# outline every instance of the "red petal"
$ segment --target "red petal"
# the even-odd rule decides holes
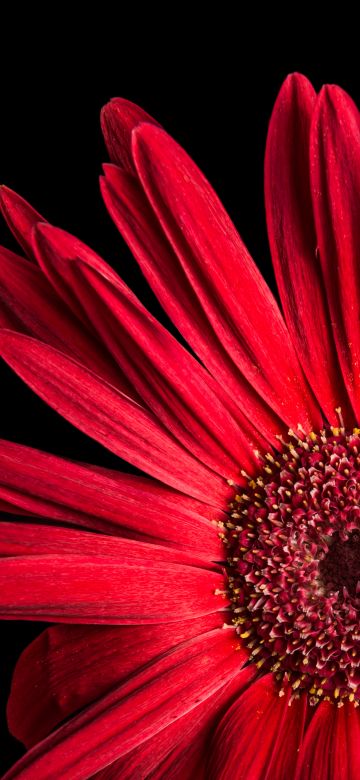
[[[38,222],[45,222],[44,218],[21,197],[9,188],[5,186],[0,186],[0,208],[9,227],[16,239],[23,249],[28,258],[36,261],[33,252],[31,235],[33,226]]]
[[[353,425],[353,415],[350,403],[341,379],[328,310],[320,263],[316,253],[317,244],[311,196],[309,159],[310,124],[316,98],[316,93],[307,79],[298,74],[294,74],[286,79],[277,99],[269,127],[265,163],[265,194],[269,239],[277,282],[287,324],[305,374],[324,413],[332,424],[337,425],[336,407],[341,406],[345,419],[349,425]],[[313,322],[316,311],[316,328]]]
[[[135,394],[132,386],[94,335],[85,329],[83,325],[64,304],[48,282],[41,270],[8,250],[0,247],[0,323],[2,327],[18,330],[35,337],[51,345],[80,360],[124,392]]]
[[[147,311],[117,275],[87,247],[63,231],[44,224],[36,231],[36,239],[41,258],[49,273],[54,265],[56,277],[61,276],[62,281],[78,300],[101,340],[112,354],[125,375],[130,379],[142,399],[176,438],[209,467],[223,475],[237,477],[240,463],[247,470],[254,467],[254,456],[236,424],[215,394],[213,382],[204,369]]]
[[[106,180],[101,180],[101,188],[105,203],[115,223],[123,235],[148,281],[166,312],[218,383],[219,395],[230,407],[233,414],[239,416],[242,428],[248,435],[250,439],[256,435],[249,419],[269,442],[277,444],[275,436],[281,429],[281,422],[254,390],[230,359],[198,300],[171,247],[162,232],[159,224],[155,217],[139,184],[135,179],[114,166],[105,166]]]
[[[146,194],[164,230],[178,257],[179,263],[227,353],[252,385],[286,424],[302,423],[307,430],[320,424],[320,415],[305,384],[287,331],[275,301],[214,192],[196,167],[179,146],[161,129],[145,123],[133,132],[133,151],[135,163]]]
[[[360,725],[359,714],[352,704],[347,701],[341,709],[329,702],[323,702],[318,707],[312,719],[299,754],[295,780],[349,780],[358,780],[360,773]]]
[[[219,629],[185,643],[179,648],[166,654],[162,659],[151,665],[74,718],[30,751],[5,775],[4,780],[47,780],[51,777],[72,780],[77,777],[89,777],[128,753],[185,715],[210,698],[233,678],[238,671],[241,660],[233,649],[228,633]]]
[[[205,488],[208,501],[223,502],[229,492],[223,480],[197,461],[170,437],[152,414],[78,363],[48,345],[4,329],[0,336],[0,351],[3,358],[30,387],[52,407],[72,423],[116,454],[155,477],[174,487],[201,499]]]
[[[104,106],[101,112],[101,126],[108,151],[111,160],[130,172],[135,172],[131,151],[131,134],[133,129],[141,122],[148,122],[158,125],[156,121],[142,109],[135,104],[122,98],[116,98],[111,100],[108,104]]]
[[[25,513],[73,523],[95,529],[109,534],[141,536],[149,541],[158,541],[163,544],[196,551],[198,555],[208,560],[220,560],[223,547],[217,535],[215,522],[226,519],[222,512],[148,479],[72,462],[20,445],[0,440],[0,497]]]
[[[360,277],[359,264],[360,238],[360,128],[359,113],[350,98],[340,88],[329,86],[322,89],[318,99],[313,118],[311,136],[311,167],[314,209],[320,258],[327,291],[336,344],[346,386],[358,420],[360,416],[360,376],[358,368],[360,359],[359,302]]]
[[[235,702],[222,719],[216,732],[209,760],[209,779],[224,780],[231,778],[240,778],[256,780],[290,780],[293,776],[304,727],[306,703],[306,696],[295,699],[289,708],[289,699],[292,692],[289,688],[283,697],[280,697],[272,675],[268,674],[255,682]]]
[[[0,559],[0,617],[6,619],[43,620],[69,623],[128,624],[163,623],[206,615],[226,607],[228,602],[214,593],[218,590],[222,593],[224,588],[224,579],[222,574],[204,569],[172,562],[172,551],[167,547],[155,554],[154,546],[132,541],[132,549],[126,552],[126,540],[117,540],[122,550],[122,557],[117,559],[97,554],[86,555],[62,554],[34,555]],[[94,546],[101,548],[98,540]]]
[[[19,556],[78,555],[83,557],[100,556],[108,556],[116,558],[117,562],[126,557],[129,561],[133,558],[138,561],[139,557],[145,562],[161,561],[165,560],[182,564],[215,570],[220,568],[213,563],[197,557],[196,552],[192,553],[154,544],[139,542],[132,539],[93,533],[89,531],[42,525],[34,523],[4,522],[0,523],[0,556],[9,557]]]
[[[119,685],[145,665],[181,642],[221,626],[221,613],[214,613],[205,617],[168,624],[165,631],[162,624],[158,625],[138,626],[109,627],[105,626],[76,626],[60,625],[51,627],[44,631],[23,651],[15,668],[7,711],[9,727],[13,735],[29,747],[44,738],[64,720],[111,690],[115,685]]]
[[[164,778],[168,780],[187,780],[198,780],[205,779],[206,759],[211,734],[218,719],[234,697],[250,683],[256,673],[256,667],[252,665],[245,668],[226,685],[217,691],[215,695],[208,699],[177,721],[168,726],[152,738],[96,776],[96,780],[110,780],[117,778],[124,780],[149,777],[153,780]]]

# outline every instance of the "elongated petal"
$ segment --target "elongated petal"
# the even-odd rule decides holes
[[[150,777],[154,780],[166,779],[173,780],[200,780],[206,777],[206,757],[212,732],[220,715],[224,712],[235,696],[250,684],[256,673],[256,667],[252,665],[243,669],[228,683],[216,691],[215,695],[206,700],[181,718],[180,722],[176,721],[124,757],[96,776],[96,780],[114,780],[119,777],[123,780],[130,780]]]
[[[293,777],[299,748],[302,738],[306,708],[306,696],[294,701],[289,708],[289,701],[292,690],[288,689],[283,697],[280,697],[272,675],[268,674],[252,684],[248,690],[238,698],[222,719],[216,731],[209,759],[208,776],[212,780],[227,780],[231,777],[258,780],[288,780]]]
[[[299,754],[297,770],[295,774],[295,780],[347,780],[357,780],[360,775],[360,720],[358,712],[351,703],[347,702],[340,709],[329,702],[323,702],[318,707],[312,719]]]
[[[227,633],[219,629],[192,640],[147,667],[140,673],[74,718],[30,751],[5,775],[4,780],[48,780],[52,777],[60,777],[64,780],[72,780],[76,777],[88,777],[125,755],[172,723],[178,720],[213,695],[235,676],[239,668],[239,658]]]
[[[0,208],[5,219],[11,231],[29,259],[36,262],[32,246],[32,239],[31,235],[34,224],[45,221],[43,217],[18,194],[6,186],[0,186]]]
[[[133,153],[140,180],[164,230],[177,255],[180,264],[226,351],[251,384],[285,422],[292,425],[301,422],[307,430],[320,422],[320,416],[305,384],[287,331],[277,306],[261,275],[246,250],[216,195],[196,167],[179,146],[163,130],[144,123],[133,132]]]
[[[328,86],[323,88],[318,98],[312,122],[311,139],[311,167],[313,200],[320,259],[327,291],[336,344],[346,386],[358,420],[360,415],[360,383],[359,362],[360,358],[359,303],[360,276],[359,263],[360,239],[360,124],[358,111],[350,98],[338,87]]]
[[[144,402],[181,443],[203,462],[223,475],[238,475],[239,462],[246,470],[255,458],[237,425],[216,395],[213,382],[201,365],[150,315],[130,290],[112,270],[86,246],[63,231],[44,224],[36,230],[36,241],[42,261],[50,274],[54,265],[56,273],[75,295],[101,340],[113,355],[122,371],[131,381]]]
[[[310,125],[317,95],[308,80],[296,73],[286,79],[275,104],[268,132],[265,165],[265,196],[269,239],[276,278],[287,325],[305,374],[327,419],[333,424],[337,425],[336,409],[339,405],[348,424],[353,423],[351,406],[342,381],[330,320],[319,258],[316,251],[317,246],[311,193],[309,159]]]
[[[131,152],[131,137],[132,131],[136,126],[142,122],[148,122],[158,125],[158,122],[154,119],[141,108],[132,102],[122,98],[114,98],[108,104],[104,106],[101,112],[101,127],[108,150],[111,159],[127,171],[135,173],[135,168]]]
[[[192,457],[168,435],[153,415],[127,397],[113,388],[83,366],[51,347],[35,340],[9,331],[2,331],[0,337],[0,352],[6,361],[32,389],[36,391],[46,402],[76,426],[115,453],[162,481],[195,497],[201,498],[205,484],[209,500],[224,500],[227,490],[224,482]]]
[[[112,124],[112,143],[105,136],[111,159],[124,167],[119,155],[119,147],[127,160],[132,157],[145,192],[171,244],[171,251],[158,226],[153,229],[154,219],[149,218],[149,209],[145,210],[147,229],[143,230],[141,214],[144,199],[133,176],[126,177],[126,172],[120,170],[125,197],[120,196],[120,204],[110,204],[110,209],[128,241],[132,242],[150,282],[153,286],[163,305],[170,304],[170,315],[181,331],[178,296],[169,294],[169,276],[181,290],[181,299],[186,312],[185,327],[189,316],[189,306],[195,305],[196,313],[189,325],[195,332],[195,347],[188,335],[184,334],[196,351],[200,348],[207,358],[208,345],[213,342],[211,359],[219,353],[231,376],[238,367],[265,400],[288,423],[286,403],[279,404],[285,385],[290,407],[290,397],[293,392],[299,406],[297,420],[306,423],[308,412],[304,409],[309,408],[317,421],[319,416],[307,395],[291,345],[281,317],[274,300],[212,189],[186,154],[151,118],[141,123],[141,110],[129,112],[127,104],[119,100],[114,108],[112,102],[103,110]],[[201,328],[194,326],[202,318],[213,338],[201,347]],[[278,375],[274,377],[272,359],[275,351],[279,358],[277,367]],[[107,202],[111,201],[111,192],[105,186],[104,193]],[[280,394],[272,392],[277,382],[281,387]],[[161,263],[161,278],[157,278],[157,266]],[[133,164],[129,163],[125,168],[133,173]],[[114,136],[118,145],[114,153]],[[206,365],[204,354],[198,353]],[[130,129],[133,133],[130,147]],[[287,376],[281,379],[282,370]]]
[[[6,502],[6,512],[12,505],[15,511],[73,523],[110,534],[134,536],[183,549],[194,550],[200,557],[210,560],[220,560],[224,549],[217,536],[215,522],[226,518],[224,514],[203,503],[148,479],[70,461],[24,446],[0,440],[0,498]]]
[[[147,626],[145,632],[143,626],[78,626],[58,625],[46,629],[23,651],[15,668],[7,710],[8,723],[12,734],[29,747],[43,739],[64,720],[119,685],[143,666],[182,642],[222,625],[221,613],[214,613],[205,617],[168,624],[165,631],[163,624]]]
[[[135,540],[106,535],[60,527],[42,525],[34,523],[18,523],[2,521],[0,525],[0,556],[7,557],[21,556],[78,555],[86,557],[97,556],[110,556],[118,561],[124,558],[138,560],[141,555],[144,564],[165,560],[187,565],[212,569],[218,569],[219,567],[196,556],[196,552],[190,553],[163,546],[141,542],[139,548],[139,543]]]
[[[64,304],[39,268],[0,246],[0,326],[23,332],[28,335],[33,336],[59,349],[83,362],[121,390],[138,398],[131,385],[99,340],[94,337]]]
[[[105,203],[113,219],[140,265],[143,272],[168,315],[218,383],[218,394],[231,409],[250,439],[255,438],[254,445],[262,448],[261,442],[256,440],[255,427],[266,440],[276,444],[276,435],[281,429],[282,423],[259,396],[230,359],[198,300],[190,283],[177,261],[176,256],[163,233],[138,181],[114,165],[105,165],[105,178],[101,179],[101,189]]]
[[[118,560],[109,556],[64,554],[32,555],[0,559],[0,618],[54,621],[69,623],[85,623],[122,625],[131,624],[164,623],[186,618],[202,616],[226,607],[227,601],[214,594],[216,590],[224,591],[224,579],[222,574],[202,569],[171,562],[171,552],[165,548],[162,560],[155,555],[151,561],[151,545],[146,556],[143,543],[133,542],[138,548],[138,557],[129,554]]]

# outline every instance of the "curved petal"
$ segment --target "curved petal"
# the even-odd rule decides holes
[[[11,733],[29,748],[44,738],[63,721],[122,683],[131,675],[136,673],[145,665],[182,642],[221,626],[221,613],[214,613],[205,617],[168,624],[165,631],[163,624],[147,626],[145,632],[143,626],[79,626],[59,625],[50,627],[40,634],[22,653],[15,667],[7,709],[8,722]]]
[[[226,519],[223,512],[149,479],[70,461],[22,445],[0,440],[0,498],[6,502],[4,512],[12,506],[23,513],[67,522],[101,531],[110,534],[138,537],[148,541],[156,541],[173,547],[195,551],[197,555],[208,560],[221,560],[224,548],[216,533],[216,522]]]
[[[64,304],[39,268],[6,249],[0,247],[0,325],[35,337],[78,359],[124,392],[138,399],[133,387],[109,354],[93,333],[89,332]]]
[[[76,777],[88,777],[129,753],[173,723],[177,721],[213,696],[239,672],[239,660],[227,632],[219,629],[187,642],[154,663],[75,717],[42,742],[32,749],[5,775],[4,780],[46,780],[50,777],[59,777],[63,780],[72,780]]]
[[[182,717],[180,721],[176,721],[132,752],[103,771],[95,775],[94,780],[114,780],[119,777],[123,780],[130,780],[144,778],[174,780],[200,780],[205,777],[208,742],[217,720],[236,695],[250,684],[256,673],[256,667],[252,665],[242,669],[230,682],[221,688],[211,697]]]
[[[360,775],[360,722],[359,713],[349,701],[339,708],[331,702],[323,702],[318,707],[312,719],[299,754],[295,780],[357,780]]]
[[[52,267],[56,268],[55,277],[61,276],[62,282],[78,300],[101,341],[114,357],[121,370],[131,381],[142,400],[181,443],[210,468],[223,474],[237,473],[240,462],[246,470],[255,457],[237,425],[216,395],[213,382],[201,365],[149,314],[137,298],[107,264],[85,245],[67,233],[48,225],[39,225],[35,234],[39,257],[48,274],[53,277]]]
[[[317,244],[311,195],[309,161],[310,125],[317,95],[308,80],[299,74],[293,74],[287,78],[281,89],[274,108],[268,132],[265,162],[265,198],[269,239],[276,278],[287,325],[305,374],[324,413],[331,424],[338,425],[338,420],[335,409],[340,406],[347,425],[354,425],[352,409],[341,376],[331,325],[319,258],[316,251]]]
[[[215,734],[209,758],[208,773],[209,780],[227,780],[232,777],[256,780],[288,780],[293,776],[304,727],[306,710],[306,696],[296,699],[289,705],[292,691],[289,687],[281,698],[272,674],[267,674],[252,684],[243,695],[238,698],[222,719]]]
[[[111,451],[160,480],[188,494],[201,499],[205,486],[209,500],[224,501],[230,492],[223,480],[196,460],[168,434],[152,414],[78,363],[57,350],[34,339],[9,331],[2,330],[0,336],[0,354],[24,381],[53,408],[86,434],[91,436]]]
[[[0,208],[5,219],[11,231],[29,259],[36,262],[32,245],[32,227],[38,222],[44,222],[45,220],[34,208],[15,192],[6,186],[0,186]]]
[[[140,122],[149,122],[159,126],[159,123],[155,120],[140,107],[128,100],[121,98],[114,98],[108,104],[104,106],[101,112],[101,126],[107,148],[111,159],[124,169],[131,173],[135,173],[135,169],[131,152],[131,137],[132,131]]]
[[[105,556],[101,550],[107,543],[106,537],[95,536],[93,543],[88,539],[88,550],[93,549],[92,553],[81,554],[67,553],[35,554],[0,559],[0,618],[53,621],[69,623],[128,624],[165,623],[185,618],[196,618],[224,608],[229,604],[224,595],[224,578],[221,573],[176,562],[179,553],[169,548],[161,548],[139,542],[110,537],[111,543],[119,543],[120,557]]]
[[[212,562],[197,557],[195,551],[192,553],[154,544],[139,542],[132,539],[93,533],[89,531],[29,523],[12,522],[0,521],[0,557],[47,556],[78,555],[85,559],[94,556],[110,556],[118,561],[134,558],[137,562],[141,556],[144,564],[150,565],[155,561],[165,561],[214,570],[218,570],[219,566]]]
[[[359,263],[360,239],[360,124],[358,111],[350,98],[339,87],[327,86],[320,91],[313,117],[311,132],[311,162],[312,190],[318,245],[339,358],[347,390],[351,399],[357,419],[360,419],[360,331],[358,325],[360,316],[359,303],[360,277]]]
[[[133,133],[133,150],[135,165],[146,194],[178,258],[179,264],[192,286],[194,292],[228,354],[250,383],[284,421],[291,425],[301,422],[307,430],[319,424],[320,414],[305,383],[287,331],[277,306],[260,273],[251,259],[217,197],[196,167],[179,146],[161,129],[149,124],[142,124]]]
[[[276,435],[281,429],[282,424],[266,403],[255,391],[230,358],[203,310],[189,281],[177,261],[176,256],[163,233],[139,183],[136,179],[113,165],[104,165],[105,179],[101,179],[101,188],[103,197],[110,214],[130,248],[158,299],[172,321],[218,383],[219,395],[230,408],[233,415],[240,417],[240,423],[250,439],[254,436],[254,429],[248,422],[247,417],[267,441],[277,445]]]
[[[301,408],[310,407],[315,419],[319,419],[318,412],[307,392],[278,309],[260,274],[252,262],[215,194],[192,162],[178,145],[150,119],[141,123],[140,111],[129,124],[126,106],[120,100],[114,112],[111,103],[105,108],[108,117],[112,117],[112,133],[118,136],[118,147],[124,146],[123,152],[128,159],[132,152],[137,174],[171,245],[172,250],[157,226],[152,229],[153,218],[149,220],[149,208],[145,212],[147,225],[143,231],[138,215],[142,210],[144,199],[135,177],[126,175],[132,168],[131,164],[119,172],[125,186],[125,208],[130,216],[128,231],[125,209],[120,207],[120,223],[124,221],[125,239],[135,233],[135,243],[146,266],[150,260],[150,284],[153,283],[158,258],[162,264],[161,274],[166,278],[171,274],[182,288],[182,299],[188,309],[196,299],[197,316],[192,318],[194,323],[202,317],[218,343],[214,354],[221,353],[234,372],[237,365],[258,391],[270,376],[272,361],[269,354],[264,361],[264,349],[268,327],[273,354],[280,344],[279,357],[285,369],[287,359],[291,364],[291,371],[285,383],[289,395],[294,391]],[[274,409],[279,409],[278,399],[268,387],[261,395]],[[169,314],[179,328],[175,294]],[[280,418],[289,421],[283,404],[280,410]],[[118,158],[109,144],[110,157],[117,163]],[[168,285],[159,298],[169,298]],[[201,341],[200,329],[195,327],[196,341]],[[160,241],[162,245],[160,253],[152,251]],[[163,287],[162,280],[155,277],[156,287]],[[132,126],[132,150],[128,144]],[[271,377],[270,388],[277,380]],[[162,257],[168,258],[166,265],[162,263]],[[120,204],[124,207],[124,199],[120,198]],[[133,209],[131,201],[138,204]]]

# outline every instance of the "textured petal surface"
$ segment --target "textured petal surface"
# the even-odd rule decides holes
[[[253,386],[279,416],[290,425],[300,422],[308,429],[319,422],[319,413],[305,385],[288,333],[276,304],[260,273],[251,259],[216,195],[187,155],[164,131],[152,125],[139,125],[133,135],[133,153],[140,180],[165,232],[177,255],[179,262],[214,329],[230,357]]]
[[[345,703],[340,709],[329,702],[323,702],[318,707],[312,719],[299,755],[298,766],[294,780],[357,780],[360,775],[360,720],[358,710],[349,702]]]
[[[70,293],[71,300],[75,296],[100,340],[112,354],[124,375],[131,381],[142,400],[171,432],[197,457],[216,471],[223,474],[237,474],[239,462],[247,470],[254,457],[238,426],[217,397],[215,384],[201,365],[149,314],[136,297],[108,265],[85,245],[65,232],[48,225],[38,227],[36,236],[39,255],[52,279],[61,276],[63,293],[65,284]]]
[[[114,131],[127,156],[132,152],[137,172],[149,200],[174,251],[157,253],[158,260],[164,267],[164,257],[167,261],[164,273],[185,281],[182,297],[187,306],[195,301],[199,315],[210,324],[225,352],[227,361],[240,368],[250,382],[287,423],[296,424],[293,416],[290,421],[286,415],[286,402],[282,400],[284,384],[287,389],[286,396],[293,396],[299,408],[297,421],[306,422],[309,413],[306,406],[318,420],[318,413],[307,394],[289,338],[274,300],[212,189],[186,154],[171,138],[152,122],[139,124],[139,115],[133,123],[132,150],[129,145],[129,124],[126,107],[124,111],[124,132],[122,132],[122,106],[120,100],[113,122]],[[134,179],[128,180],[127,200],[133,200],[129,190],[134,189]],[[278,357],[277,372],[272,371],[274,351]],[[112,148],[108,145],[112,160],[119,161]],[[114,113],[111,102],[106,108],[107,115]],[[277,382],[282,385],[280,395],[274,390]],[[155,228],[155,247],[159,231]],[[143,237],[140,230],[140,244]]]
[[[93,333],[89,332],[64,304],[39,268],[0,246],[0,325],[35,337],[53,346],[78,359],[124,392],[138,397],[133,388],[107,351]]]
[[[252,427],[247,421],[248,417],[267,440],[276,443],[275,435],[281,430],[281,421],[271,410],[267,404],[255,391],[230,358],[203,309],[190,281],[183,271],[171,246],[165,237],[138,181],[113,165],[106,165],[105,170],[106,178],[101,181],[102,194],[106,205],[113,219],[140,265],[143,272],[165,310],[176,326],[219,384],[219,394],[240,416],[241,424],[250,437],[255,435]]]
[[[295,699],[289,708],[291,689],[286,691],[284,697],[279,697],[272,675],[268,674],[253,683],[245,693],[238,698],[222,719],[216,731],[209,759],[208,772],[209,780],[227,780],[233,777],[237,780],[288,780],[293,777],[299,748],[302,739],[306,709],[306,697]]]
[[[131,151],[131,135],[134,128],[142,122],[148,122],[158,125],[156,121],[140,107],[128,100],[121,98],[114,98],[111,102],[104,106],[101,112],[101,126],[105,140],[111,159],[124,169],[130,172],[135,172]]]
[[[109,556],[119,561],[134,558],[137,562],[141,556],[141,560],[149,565],[154,561],[169,561],[202,568],[216,569],[220,568],[209,561],[207,564],[196,556],[196,551],[192,554],[184,551],[154,544],[140,543],[131,539],[105,535],[83,530],[75,530],[67,528],[30,523],[8,522],[2,521],[0,525],[0,556],[7,557],[61,555],[77,555],[86,557],[97,556]]]
[[[218,537],[215,522],[226,519],[224,513],[149,479],[70,461],[22,445],[0,440],[0,497],[6,504],[3,511],[9,511],[12,505],[14,511],[72,523],[111,534],[132,536],[193,551],[206,560],[220,560],[223,554],[223,546]]]
[[[58,625],[46,629],[23,651],[15,668],[7,710],[8,721],[11,732],[28,747],[43,739],[58,725],[67,718],[110,691],[115,685],[119,685],[143,666],[180,643],[222,625],[221,613],[214,613],[205,617],[168,624],[165,630],[163,625],[135,626],[110,627],[106,626],[78,626]]]
[[[358,111],[350,98],[338,87],[328,86],[323,88],[317,101],[311,129],[311,165],[313,200],[320,259],[324,276],[337,348],[346,386],[358,420],[360,416],[360,379],[359,364],[360,358],[359,299],[360,277],[359,263],[360,239],[360,124]]]
[[[256,673],[256,667],[250,665],[238,673],[232,680],[217,691],[215,695],[211,697],[182,717],[180,721],[176,721],[152,738],[102,772],[96,775],[96,780],[111,780],[118,778],[125,780],[132,780],[135,776],[138,780],[168,778],[182,780],[200,780],[205,777],[208,742],[217,720],[235,696],[250,683]]]
[[[239,659],[227,631],[219,629],[185,643],[180,648],[165,655],[162,659],[148,666],[140,673],[72,719],[52,735],[32,749],[5,775],[6,780],[16,778],[30,780],[51,780],[55,777],[60,777],[64,780],[77,780],[91,776],[143,743],[211,697],[236,675],[239,669]]]
[[[162,481],[195,497],[201,498],[205,484],[209,500],[222,501],[229,492],[224,481],[197,461],[168,434],[152,414],[78,363],[48,345],[4,329],[0,336],[0,353],[17,374],[52,407],[85,433],[91,436],[113,452]]]
[[[277,99],[269,127],[265,163],[265,197],[269,238],[275,273],[286,321],[304,371],[324,413],[331,424],[337,425],[336,407],[340,406],[347,424],[353,424],[351,405],[342,382],[329,315],[317,246],[311,193],[309,159],[310,125],[317,95],[308,80],[296,73],[286,79]]]
[[[101,536],[95,537],[93,554],[65,554],[28,555],[0,559],[0,617],[10,619],[40,620],[74,623],[139,624],[175,621],[181,618],[194,618],[225,608],[228,603],[214,591],[223,592],[224,580],[222,573],[171,562],[173,554],[176,558],[178,553],[167,548],[161,549],[132,540],[129,553],[125,552],[130,541],[111,538],[112,544],[119,541],[123,554],[120,559],[94,552],[107,543]]]
[[[44,218],[28,203],[20,196],[9,188],[1,185],[0,190],[0,207],[3,215],[11,231],[29,259],[36,261],[33,250],[32,243],[32,227],[38,222],[45,222]]]

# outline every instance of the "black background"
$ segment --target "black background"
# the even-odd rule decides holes
[[[6,76],[0,84],[1,113],[0,180],[24,196],[50,221],[77,235],[115,267],[154,313],[168,324],[103,206],[97,185],[102,163],[107,158],[99,127],[99,109],[111,96],[121,95],[138,103],[158,119],[187,150],[203,170],[217,191],[270,285],[274,287],[266,236],[263,200],[263,159],[267,126],[276,93],[287,73],[296,70],[304,72],[318,89],[325,81],[340,83],[360,104],[360,80],[357,70],[333,58],[316,62],[289,58],[277,64],[269,58],[259,72],[251,59],[234,56],[230,64],[223,61],[215,62],[211,53],[190,64],[185,41],[184,46],[171,60],[151,57],[148,51],[143,63],[135,42],[131,58],[102,58],[97,49],[83,58],[80,53],[69,62],[66,44],[49,57],[49,47],[42,61],[35,68],[30,50],[18,71],[8,59]],[[73,458],[118,467],[119,460],[64,422],[29,391],[6,366],[1,365],[0,436]],[[45,625],[7,621],[1,625],[0,656],[1,731],[0,768],[3,772],[22,752],[21,746],[7,734],[5,708],[13,666],[22,650]],[[15,244],[1,221],[0,242],[16,251]]]

